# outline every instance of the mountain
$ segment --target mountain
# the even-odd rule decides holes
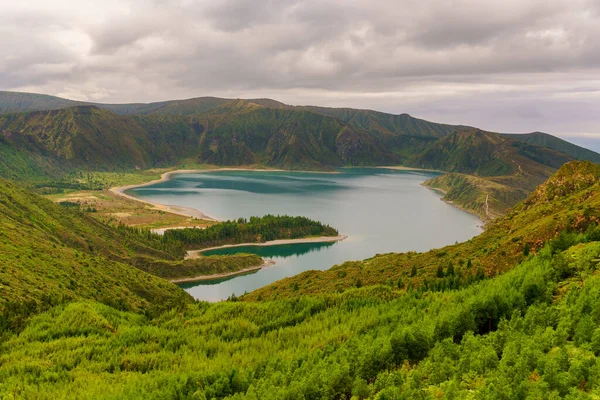
[[[600,163],[600,154],[585,148],[576,145],[551,135],[540,132],[535,132],[527,134],[505,134],[503,135],[515,140],[531,144],[536,146],[548,148],[568,155],[574,159],[583,160],[587,160],[596,163]]]
[[[477,130],[467,130],[450,134],[435,142],[422,153],[410,161],[410,165],[421,168],[437,169],[449,172],[463,173],[486,177],[509,175],[525,170],[529,173],[539,175],[545,179],[550,175],[547,170],[558,168],[566,162],[573,160],[570,156],[544,147],[525,144],[519,141],[509,139],[499,134]]]
[[[452,125],[435,123],[412,117],[408,114],[395,115],[369,110],[346,108],[332,108],[312,106],[301,106],[299,108],[335,117],[346,123],[357,127],[369,132],[376,133],[381,133],[391,135],[401,135],[418,136],[440,138],[458,130],[463,130],[471,128],[470,127],[459,125]]]
[[[72,107],[85,104],[84,103],[70,100],[48,95],[5,91],[0,91],[0,112],[1,114],[31,111],[49,110]]]
[[[424,253],[385,254],[362,261],[349,262],[326,271],[308,271],[232,301],[213,304],[187,301],[182,291],[164,281],[82,250],[95,244],[96,227],[88,228],[86,218],[0,180],[0,278],[2,321],[0,327],[0,398],[180,398],[205,399],[322,398],[592,398],[600,387],[597,370],[600,360],[598,302],[600,298],[598,259],[600,252],[600,167],[587,162],[569,162],[507,215],[494,221],[483,234],[467,242]],[[45,301],[42,309],[29,306],[31,300]],[[150,313],[149,302],[157,307]]]
[[[78,106],[66,109],[25,113],[0,115],[0,133],[5,141],[14,147],[30,154],[38,154],[59,160],[70,166],[88,169],[125,168],[147,168],[152,164],[145,141],[147,140],[146,132],[130,118],[120,116],[93,106]]]
[[[194,163],[228,166],[264,166],[294,170],[330,170],[344,166],[367,166],[398,165],[439,170],[451,174],[428,181],[426,185],[446,193],[443,198],[488,220],[503,214],[566,162],[576,159],[599,161],[600,155],[546,134],[511,135],[494,133],[463,126],[438,124],[414,118],[406,114],[392,115],[369,110],[342,109],[307,106],[291,106],[269,99],[234,100],[208,97],[143,104],[85,104],[49,96],[6,92],[0,93],[0,176],[13,179],[38,180],[56,179],[74,171],[134,170]],[[2,114],[3,110],[33,110],[46,107],[56,109]]]

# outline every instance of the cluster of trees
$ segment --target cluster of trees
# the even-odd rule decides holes
[[[298,399],[347,398],[408,399],[449,398],[524,399],[593,398],[600,390],[600,314],[596,305],[600,302],[600,277],[597,273],[600,243],[594,240],[599,231],[594,226],[585,233],[564,233],[508,273],[453,290],[438,291],[401,291],[385,285],[356,288],[337,294],[252,303],[241,301],[214,304],[200,303],[183,306],[153,318],[118,310],[95,302],[78,302],[57,306],[33,319],[22,333],[8,337],[0,346],[0,395],[26,397],[248,399]],[[443,280],[451,276],[445,267]]]
[[[294,239],[315,236],[333,236],[338,235],[338,231],[329,226],[305,217],[301,217],[265,215],[260,217],[241,218],[216,224],[205,229],[189,228],[166,231],[162,238],[165,243],[182,242],[186,248],[193,249],[229,244],[244,243],[257,243],[280,239]]]

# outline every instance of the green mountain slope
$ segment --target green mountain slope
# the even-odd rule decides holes
[[[440,138],[458,130],[468,129],[469,127],[458,125],[439,124],[412,117],[408,114],[394,115],[370,110],[366,110],[347,108],[332,108],[312,106],[304,106],[300,108],[323,114],[332,116],[341,120],[346,123],[370,132],[375,132],[396,135],[401,135],[418,136]]]
[[[305,273],[244,297],[245,302],[200,303],[188,304],[154,316],[140,312],[120,310],[97,301],[75,299],[33,317],[19,333],[6,333],[0,344],[0,396],[18,398],[155,398],[232,399],[447,398],[595,398],[600,389],[600,320],[596,306],[600,298],[598,259],[600,255],[599,204],[600,167],[586,162],[572,162],[563,167],[525,201],[480,236],[468,242],[425,253],[390,254],[338,266],[329,271]],[[33,208],[10,221],[18,226],[46,219],[45,213]],[[34,254],[27,247],[3,246],[2,256],[22,259]],[[49,253],[38,274],[55,273],[47,264],[60,263],[65,254]],[[98,281],[99,295],[113,288]]]
[[[550,176],[558,167],[573,159],[569,155],[550,149],[515,140],[504,135],[476,130],[470,130],[453,133],[431,144],[420,154],[408,162],[410,166],[443,170],[451,173],[427,181],[425,185],[444,192],[443,199],[451,202],[465,209],[476,213],[486,220],[502,215],[519,201],[524,199],[530,191]]]
[[[198,118],[201,126],[206,127],[200,142],[201,161],[225,165],[240,164],[232,156],[246,159],[246,163],[260,162],[269,165],[293,169],[309,169],[328,168],[346,165],[374,165],[378,163],[395,163],[395,157],[382,143],[365,132],[346,125],[335,119],[310,112],[266,107],[247,101],[240,100],[223,105]]]
[[[436,169],[452,172],[465,173],[480,176],[494,176],[509,175],[525,170],[530,173],[549,176],[544,167],[555,169],[573,159],[567,155],[544,147],[529,145],[509,139],[499,134],[477,130],[471,130],[453,133],[435,142],[410,162],[412,166]]]
[[[48,95],[29,93],[2,91],[0,91],[0,114],[11,113],[15,113],[27,111],[32,111],[49,110],[72,107],[80,105],[83,105],[83,103]]]
[[[0,115],[0,133],[5,141],[17,148],[28,153],[49,156],[67,165],[86,169],[129,168],[145,168],[151,165],[146,134],[131,118],[124,117],[90,106],[80,106],[61,110],[41,111],[27,113]]]
[[[528,143],[534,145],[551,149],[568,155],[574,159],[583,160],[587,160],[596,163],[600,163],[600,155],[597,153],[588,149],[578,146],[554,136],[540,132],[534,132],[527,134],[505,134],[503,135],[514,140]]]
[[[2,292],[0,299],[0,327],[5,328],[17,328],[22,319],[41,309],[70,300],[79,299],[92,299],[122,310],[142,311],[151,312],[190,300],[189,296],[179,290],[175,285],[148,274],[128,264],[131,252],[135,252],[138,257],[162,257],[174,259],[172,255],[153,248],[147,243],[122,231],[117,231],[82,214],[60,206],[0,179],[0,285]]]
[[[305,111],[275,109],[240,100],[220,106],[207,113],[192,117],[173,115],[122,116],[93,106],[84,106],[58,110],[0,115],[0,134],[10,147],[23,153],[43,156],[62,164],[66,169],[108,170],[142,168],[173,165],[183,160],[193,158],[198,162],[222,165],[241,165],[258,164],[291,169],[326,169],[346,165],[361,165],[392,164],[397,162],[397,157],[388,150],[385,145],[365,132],[350,127],[333,118]],[[8,170],[2,174],[8,176]]]

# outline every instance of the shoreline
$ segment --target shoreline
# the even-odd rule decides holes
[[[373,168],[389,169],[403,171],[415,171],[432,172],[444,174],[448,172],[434,169],[418,168],[402,166],[377,166]]]
[[[291,239],[281,239],[259,243],[249,243],[233,244],[211,247],[203,249],[187,251],[185,259],[191,259],[198,258],[202,253],[207,251],[228,248],[251,246],[269,246],[304,243],[321,243],[336,242],[343,241],[349,237],[346,235],[340,235],[336,236],[327,236]]]
[[[265,267],[271,266],[276,263],[272,260],[266,259],[264,263],[258,266],[250,267],[242,269],[242,270],[223,273],[208,275],[202,275],[195,277],[173,279],[168,281],[175,284],[191,282],[210,281],[234,276],[241,275],[251,272],[257,271]]]
[[[206,229],[206,226],[194,225],[192,226],[173,226],[169,227],[159,228],[150,229],[151,232],[160,235],[164,235],[164,233],[168,230],[173,230],[188,229],[192,228],[193,229]]]
[[[208,215],[196,208],[162,204],[142,199],[126,194],[125,191],[168,181],[172,175],[179,174],[202,173],[224,171],[243,171],[266,172],[304,172],[329,174],[334,173],[340,173],[333,171],[317,171],[289,170],[265,168],[237,168],[227,167],[225,168],[212,168],[195,170],[191,169],[185,169],[170,171],[161,174],[161,178],[140,184],[135,184],[110,188],[109,191],[118,196],[152,206],[156,209],[178,215],[211,221],[220,222],[219,220]],[[370,168],[386,169],[404,171],[414,171],[431,172],[443,174],[447,173],[446,171],[402,166],[374,166]],[[482,221],[481,229],[485,231],[485,226],[488,221],[481,215],[475,211],[464,208],[451,201],[442,199],[441,200],[454,207],[478,217]],[[420,185],[439,192],[445,196],[446,192],[440,189],[431,187],[425,184],[426,181]],[[171,227],[159,228],[163,233]],[[243,245],[266,245],[262,244],[251,243]],[[174,229],[181,228],[176,226]],[[203,249],[204,252],[209,249]],[[344,168],[352,168],[350,167],[341,167]]]
[[[468,209],[450,200],[447,200],[443,198],[448,192],[440,188],[429,186],[425,184],[426,182],[420,184],[422,186],[436,192],[443,194],[440,200],[458,209],[470,214],[478,217],[482,224],[477,226],[483,231],[486,231],[486,226],[489,221],[491,221],[491,218],[485,219],[484,216],[473,210]]]
[[[124,193],[128,190],[144,187],[167,181],[175,174],[183,174],[200,173],[224,171],[244,171],[267,172],[298,172],[321,173],[325,174],[340,173],[333,171],[319,171],[289,170],[265,168],[237,168],[227,167],[225,168],[213,168],[193,170],[194,169],[185,169],[170,171],[161,174],[160,178],[145,183],[128,185],[117,187],[112,187],[107,190],[118,196],[131,200],[154,206],[156,209],[182,216],[214,221],[220,221],[217,219],[209,216],[198,209],[191,207],[187,207],[172,205],[167,205],[145,200]]]
[[[210,168],[208,169],[194,170],[186,169],[170,171],[162,173],[160,178],[140,184],[135,184],[116,187],[111,187],[109,191],[118,196],[131,200],[154,206],[156,209],[167,212],[183,216],[207,220],[214,221],[218,221],[218,219],[208,216],[198,209],[191,207],[186,207],[171,205],[167,205],[141,199],[124,193],[128,190],[144,187],[163,182],[168,181],[173,174],[183,174],[200,173],[220,171],[259,171],[284,172],[284,170],[274,169],[231,168]]]

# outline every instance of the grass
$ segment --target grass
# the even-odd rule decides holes
[[[103,222],[110,223],[122,223],[126,225],[151,229],[155,229],[173,227],[201,227],[210,226],[215,221],[203,220],[192,217],[188,217],[168,212],[158,209],[154,206],[119,196],[108,190],[96,191],[73,191],[67,194],[55,194],[44,196],[55,203],[59,203],[67,201],[79,203],[82,210],[93,210],[93,212],[88,212],[88,215]]]

